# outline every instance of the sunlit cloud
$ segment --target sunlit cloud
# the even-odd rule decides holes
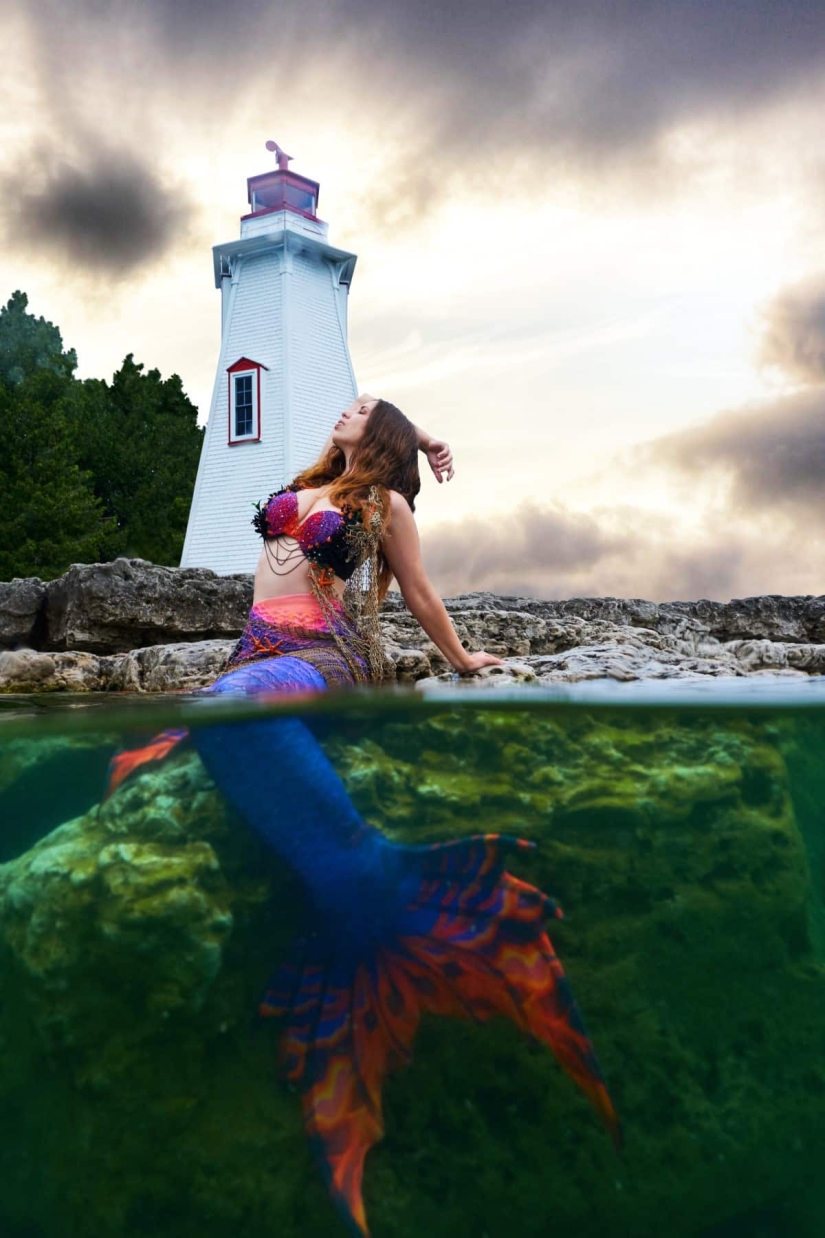
[[[710,474],[721,474],[728,482],[732,509],[766,513],[783,512],[804,521],[807,528],[812,520],[825,522],[825,386],[783,397],[743,411],[721,413],[707,423],[678,432],[634,449],[634,453],[642,466],[660,466],[680,472],[690,478],[706,479]]]
[[[785,289],[777,295],[765,311],[764,333],[760,356],[765,365],[778,369],[780,373],[798,383],[825,383],[825,277],[821,273],[791,288]]]

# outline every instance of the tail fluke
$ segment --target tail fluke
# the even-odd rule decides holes
[[[468,1008],[468,1014],[480,1021],[501,1013],[552,1050],[560,1064],[586,1094],[608,1128],[617,1147],[622,1143],[619,1123],[570,986],[543,925],[546,919],[564,915],[552,898],[503,870],[507,851],[531,848],[534,844],[505,836],[485,835],[430,849],[419,895],[409,911],[416,920],[416,935],[403,944],[422,969],[440,968]],[[439,1013],[438,1003],[425,1007]]]
[[[358,1235],[369,1235],[361,1189],[366,1152],[384,1135],[380,1088],[387,1070],[409,1058],[409,1052],[396,1054],[394,1033],[384,1034],[381,1024],[381,1002],[375,990],[376,965],[348,967],[331,959],[321,960],[307,955],[283,966],[260,1008],[262,1015],[289,1016],[280,1047],[280,1066],[284,1078],[301,1089],[306,1133],[333,1199],[351,1230]]]
[[[381,1092],[385,1074],[409,1061],[421,1012],[484,1020],[500,1013],[547,1046],[588,1097],[619,1145],[621,1140],[619,1124],[567,980],[543,926],[544,919],[562,914],[552,899],[504,870],[505,853],[533,845],[501,835],[481,835],[428,848],[397,848],[406,877],[401,887],[415,892],[399,908],[391,937],[374,943],[370,958],[347,959],[343,925],[339,933],[300,942],[275,976],[260,1012],[287,1019],[280,1049],[282,1074],[301,1089],[306,1127],[335,1202],[355,1234],[368,1235],[361,1189],[365,1154],[383,1135]]]
[[[157,734],[149,743],[135,749],[124,750],[114,755],[109,763],[106,788],[103,796],[104,802],[130,774],[145,764],[161,760],[167,756],[172,749],[188,737],[189,733],[188,728],[171,728]]]

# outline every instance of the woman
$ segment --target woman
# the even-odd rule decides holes
[[[270,982],[260,1013],[285,1019],[280,1058],[283,1075],[301,1090],[306,1128],[334,1199],[354,1233],[368,1234],[361,1192],[364,1154],[382,1135],[381,1085],[387,1071],[408,1061],[421,1010],[478,1019],[502,1013],[549,1047],[589,1097],[618,1142],[618,1122],[574,1001],[542,924],[560,911],[549,897],[503,870],[507,852],[531,845],[503,835],[476,835],[430,847],[395,845],[360,818],[308,724],[295,717],[272,716],[248,722],[197,726],[190,735],[209,773],[233,806],[304,883],[312,911],[312,933],[297,942]],[[205,693],[293,692],[382,680],[388,673],[377,628],[378,604],[394,574],[410,611],[456,670],[465,673],[501,661],[486,653],[467,654],[422,567],[412,507],[420,486],[416,452],[424,450],[439,481],[453,476],[450,448],[418,430],[389,402],[361,395],[341,415],[317,464],[259,506],[253,523],[264,538],[249,619],[223,674]],[[114,758],[109,793],[138,765],[165,755],[187,732],[170,730],[139,751]]]
[[[321,688],[331,683],[381,682],[393,677],[393,669],[384,656],[378,623],[378,607],[394,575],[408,608],[456,671],[467,674],[502,660],[484,652],[469,654],[460,643],[445,608],[424,572],[413,511],[420,484],[417,460],[418,449],[425,451],[438,480],[454,476],[449,447],[416,428],[392,403],[362,394],[340,415],[317,462],[259,508],[254,522],[265,541],[256,569],[252,611],[249,624],[228,661],[232,668],[284,651],[291,640],[302,645],[289,650],[319,671],[311,686]],[[290,669],[306,682],[306,671],[282,667],[269,669],[281,681]],[[301,627],[314,629],[313,643],[301,643]],[[237,680],[225,687],[235,692]]]

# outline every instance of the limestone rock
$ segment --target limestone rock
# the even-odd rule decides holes
[[[787,678],[825,674],[825,596],[764,596],[720,602],[709,601],[657,603],[643,599],[580,598],[552,601],[476,592],[444,601],[462,643],[470,652],[482,649],[527,668],[527,672],[506,670],[470,682],[562,682],[597,678],[627,680],[758,674]],[[44,586],[34,579],[0,585],[0,655],[0,691],[172,691],[203,686],[213,680],[246,619],[253,594],[251,575],[222,577],[204,569],[172,569],[133,559],[120,559],[108,564],[74,565],[63,577]],[[382,621],[385,643],[400,682],[454,682],[452,669],[403,604],[400,595],[392,592],[384,602]]]
[[[0,582],[0,649],[15,648],[22,645],[30,645],[42,636],[41,629],[47,590],[43,582],[36,578],[17,578],[9,582]]]
[[[176,569],[157,566],[140,559],[119,558],[107,564],[75,565],[47,587],[47,630],[44,647],[51,650],[85,650],[104,655],[160,643],[226,638],[240,635],[252,601],[252,578],[248,575],[219,576],[207,569]]]
[[[144,692],[161,692],[194,689],[211,684],[221,672],[234,642],[221,640],[149,646],[105,660],[112,663],[108,685],[109,689]]]
[[[151,646],[116,655],[101,656],[79,651],[46,654],[26,649],[0,652],[0,693],[38,693],[58,691],[85,692],[127,691],[132,692],[164,692],[190,690],[211,684],[221,672],[234,642],[215,640],[169,645]]]
[[[110,660],[87,652],[55,653],[43,653],[28,649],[0,652],[0,692],[29,693],[61,691],[80,692],[104,691],[109,687]]]

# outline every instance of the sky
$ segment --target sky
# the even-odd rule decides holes
[[[127,353],[166,376],[176,372],[206,419],[221,333],[210,246],[234,238],[246,207],[245,180],[274,164],[263,143],[272,138],[293,156],[292,169],[321,182],[319,208],[332,244],[359,254],[349,302],[349,343],[359,389],[389,399],[453,449],[457,475],[445,486],[426,476],[416,511],[427,570],[443,596],[481,589],[543,597],[620,596],[665,600],[825,593],[825,125],[825,4],[810,0],[455,0],[447,6],[427,0],[304,0],[231,6],[212,0],[0,0],[5,69],[0,84],[0,298],[22,287],[33,312],[55,322],[79,357],[78,375],[109,378]]]

